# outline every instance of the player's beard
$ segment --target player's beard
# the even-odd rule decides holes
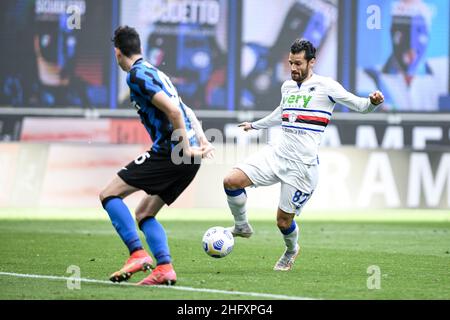
[[[300,72],[291,72],[291,76],[292,80],[296,81],[297,83],[301,83],[306,79],[308,75],[308,71],[306,70],[307,71],[300,70]]]

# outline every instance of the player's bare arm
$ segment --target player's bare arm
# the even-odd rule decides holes
[[[189,157],[194,156],[199,156],[204,157],[213,150],[211,145],[202,145],[200,149],[191,148],[189,145],[189,141],[187,135],[185,124],[183,120],[182,114],[180,110],[170,99],[165,92],[162,91],[155,94],[152,99],[152,103],[159,109],[164,112],[173,126],[174,130],[178,130],[181,134],[181,143],[183,144],[183,148],[184,154]]]
[[[206,153],[204,157],[210,159],[214,157],[214,147],[208,140],[203,130],[202,126],[200,122],[197,118],[195,114],[192,109],[185,105],[184,106],[187,117],[190,119],[191,122],[196,135],[200,143],[200,147],[206,150],[211,150]]]
[[[237,126],[242,127],[244,131],[248,131],[254,129],[258,130],[259,129],[266,129],[271,127],[280,125],[281,123],[281,116],[282,110],[280,106],[278,106],[272,113],[261,119],[257,121],[253,122],[243,122]]]

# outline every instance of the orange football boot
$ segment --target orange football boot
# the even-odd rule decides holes
[[[146,271],[152,269],[153,260],[145,250],[141,249],[132,253],[128,259],[125,264],[120,270],[115,272],[109,277],[112,282],[119,282],[126,281],[135,273],[141,271]]]
[[[176,274],[171,263],[167,264],[164,264],[156,266],[156,267],[149,276],[144,279],[137,284],[139,285],[173,285],[176,283],[177,277],[176,279]]]

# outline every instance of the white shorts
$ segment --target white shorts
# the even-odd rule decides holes
[[[279,182],[281,183],[279,208],[285,212],[299,215],[303,207],[310,198],[317,185],[318,177],[318,165],[308,165],[301,162],[287,159],[277,155],[273,147],[269,146],[261,151],[251,156],[243,162],[234,167],[241,170],[249,177],[255,187],[272,185]]]

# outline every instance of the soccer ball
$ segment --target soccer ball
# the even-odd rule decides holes
[[[211,228],[206,231],[203,237],[202,242],[204,251],[210,256],[216,258],[221,258],[226,256],[232,251],[234,244],[234,240],[233,236],[230,231],[220,226],[216,226]]]

